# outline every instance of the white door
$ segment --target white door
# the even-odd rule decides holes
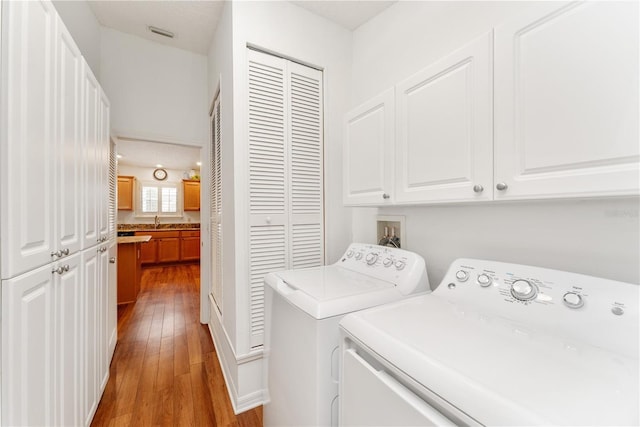
[[[56,149],[55,155],[56,163],[56,187],[55,198],[57,206],[55,237],[56,249],[66,253],[75,253],[79,251],[81,246],[81,197],[82,167],[81,112],[82,100],[81,96],[82,64],[81,53],[62,21],[58,18],[57,34],[56,38],[57,48],[57,60],[56,64],[57,78],[56,110],[57,114]]]
[[[84,338],[82,334],[83,323],[83,299],[84,288],[82,280],[81,254],[77,253],[54,264],[54,269],[63,268],[54,274],[55,279],[55,344],[56,348],[55,383],[55,404],[57,425],[64,426],[82,426],[82,393]]]
[[[601,195],[637,194],[639,189],[638,161],[640,153],[638,124],[639,110],[638,82],[639,20],[638,2],[574,2],[559,8],[552,4],[545,4],[496,29],[495,46],[495,183],[501,187],[495,193],[496,199]]]
[[[458,50],[452,53],[396,86],[396,107],[397,113],[395,178],[396,190],[394,196],[397,203],[405,203],[471,201],[491,200],[492,170],[492,33],[487,33]]]
[[[98,333],[96,334],[98,361],[98,390],[97,401],[99,401],[108,380],[109,374],[109,364],[110,360],[108,348],[111,332],[109,329],[109,312],[110,308],[109,287],[109,259],[110,253],[107,243],[100,246],[98,254],[98,264],[97,303],[96,312]]]
[[[101,206],[100,201],[103,193],[100,187],[102,181],[101,177],[102,171],[101,165],[102,157],[99,140],[99,109],[100,89],[97,81],[87,63],[83,60],[83,145],[84,168],[83,175],[84,182],[83,197],[83,247],[88,248],[96,245],[100,238],[98,217]]]
[[[98,181],[99,189],[97,206],[98,212],[98,234],[102,242],[109,238],[109,181],[110,177],[109,173],[110,161],[110,104],[103,90],[100,87],[99,92],[98,125],[97,126],[97,156],[98,162],[96,166],[98,175]]]
[[[343,176],[344,184],[344,204],[354,206],[391,204],[392,199],[392,193],[394,162],[394,155],[393,151],[395,134],[394,135],[395,109],[394,89],[392,88],[378,95],[347,113],[344,125],[344,171]]]
[[[55,87],[55,36],[56,14],[51,2],[2,2],[4,18],[2,60],[3,65],[1,93],[7,104],[3,107],[2,136],[0,143],[0,170],[2,186],[2,202],[0,206],[0,220],[3,233],[1,241],[2,277],[9,278],[50,262],[56,245],[53,240],[53,230],[55,218],[54,199],[54,169],[55,119],[54,103]]]
[[[89,425],[98,405],[99,371],[98,337],[100,336],[98,306],[100,295],[99,291],[100,267],[99,252],[94,248],[83,251],[83,284],[84,288],[83,315],[83,372],[83,409],[82,414],[84,421],[84,425]]]
[[[418,396],[395,378],[381,369],[376,369],[352,349],[343,352],[343,363],[340,396],[340,425],[365,427],[374,426],[454,426],[455,424]]]
[[[56,354],[54,306],[54,278],[50,264],[2,283],[2,425],[38,426],[54,425],[54,404],[59,398],[54,390],[54,378]]]

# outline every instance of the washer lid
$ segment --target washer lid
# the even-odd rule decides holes
[[[638,358],[633,358],[530,329],[521,324],[475,312],[462,305],[454,305],[438,295],[431,294],[408,299],[392,304],[352,314],[341,320],[341,327],[359,342],[418,382],[482,424],[489,425],[619,425],[638,424],[639,394]],[[619,338],[637,340],[637,336]]]
[[[398,300],[403,297],[394,284],[360,273],[349,270],[336,265],[297,270],[289,270],[270,274],[265,277],[265,283],[291,302],[317,319],[340,315]]]

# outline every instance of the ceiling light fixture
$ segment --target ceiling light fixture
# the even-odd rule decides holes
[[[157,169],[158,168],[162,168],[164,166],[161,164],[156,164]]]
[[[201,162],[199,161],[195,163],[198,165],[196,166],[201,166]]]
[[[148,30],[153,33],[170,38],[174,38],[174,33],[170,31],[159,28],[152,26],[148,26]]]
[[[119,159],[121,159],[123,156],[121,154],[117,154],[116,158],[117,157]]]

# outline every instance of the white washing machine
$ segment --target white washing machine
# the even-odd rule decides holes
[[[344,426],[485,425],[639,425],[639,289],[637,285],[535,267],[461,258],[453,263],[441,284],[433,293],[348,315],[341,322],[343,364],[340,387],[340,423]]]
[[[264,426],[337,426],[338,414],[339,348],[339,321],[345,314],[399,300],[408,296],[430,291],[424,259],[415,253],[394,248],[363,244],[351,244],[341,259],[333,265],[321,267],[272,273],[265,277],[266,326],[265,341],[265,357],[268,365],[266,381],[269,397],[263,411]]]

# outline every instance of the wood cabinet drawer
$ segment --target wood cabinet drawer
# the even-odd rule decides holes
[[[198,230],[194,231],[182,231],[181,233],[182,237],[199,237],[200,235],[200,231]]]

